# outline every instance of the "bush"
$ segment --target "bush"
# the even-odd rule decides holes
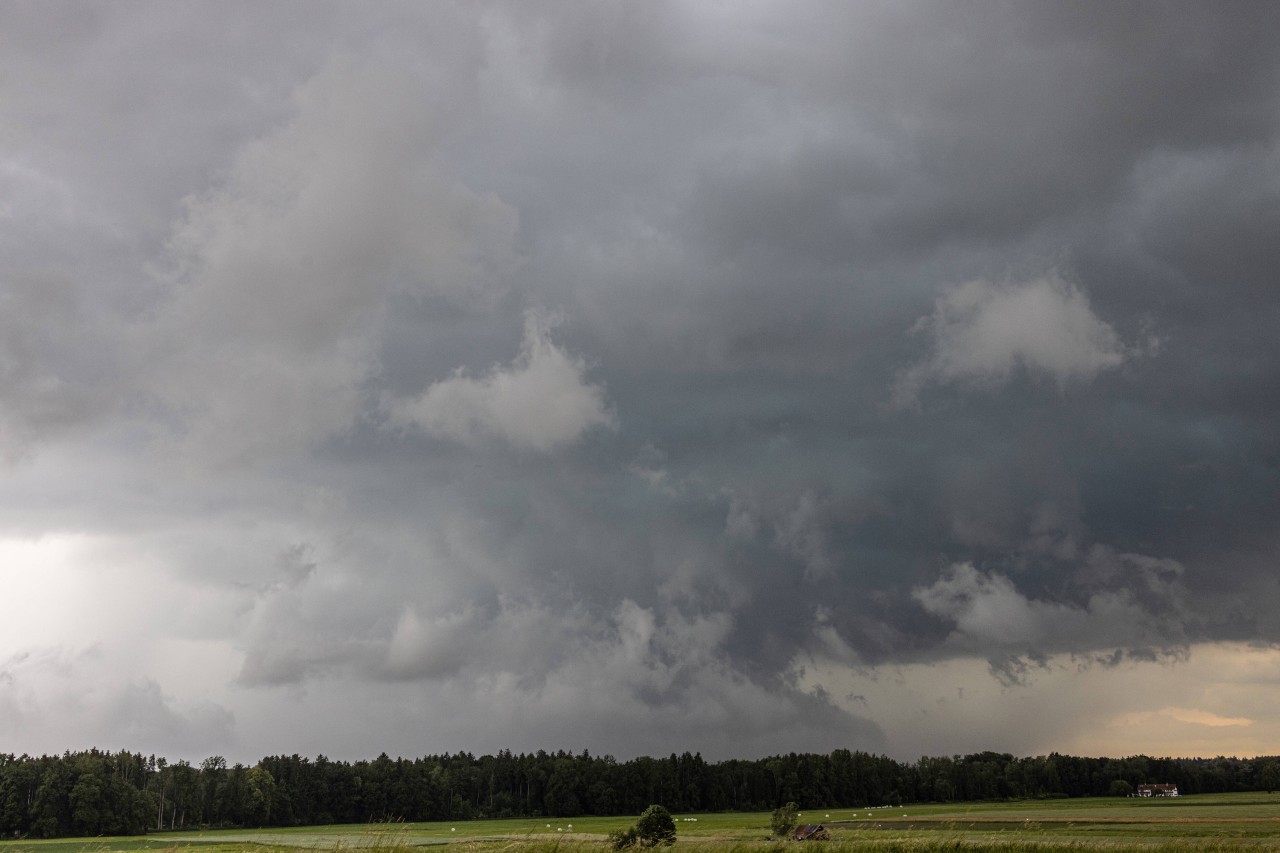
[[[771,827],[775,836],[784,837],[790,835],[796,826],[798,818],[798,805],[794,802],[790,802],[775,810],[771,817]]]
[[[654,804],[645,810],[636,824],[625,831],[613,832],[608,835],[608,840],[613,850],[620,851],[634,846],[653,847],[660,844],[671,845],[676,841],[676,830],[673,818],[663,806]]]
[[[655,804],[647,808],[642,814],[635,827],[642,846],[651,847],[660,844],[674,845],[676,838],[676,830],[674,821],[671,815],[665,807]]]

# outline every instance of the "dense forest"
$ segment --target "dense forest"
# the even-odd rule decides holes
[[[1025,759],[991,752],[902,763],[886,757],[840,749],[826,755],[793,753],[754,760],[706,761],[696,754],[618,761],[613,758],[563,752],[474,756],[462,754],[349,762],[293,756],[270,756],[249,767],[212,756],[197,766],[129,752],[90,751],[37,757],[0,754],[0,833],[5,837],[93,836],[209,826],[281,826],[397,820],[416,821],[497,817],[636,814],[652,803],[661,803],[674,812],[770,810],[791,800],[803,807],[856,807],[920,802],[1115,795],[1147,782],[1174,782],[1184,794],[1280,789],[1280,760],[1273,757],[1249,759],[1082,758],[1055,754]]]

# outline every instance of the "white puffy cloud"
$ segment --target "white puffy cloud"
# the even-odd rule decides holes
[[[1060,384],[1091,379],[1099,373],[1120,366],[1131,353],[1112,327],[1094,313],[1085,294],[1075,285],[1053,274],[1027,281],[1003,285],[977,279],[956,287],[937,299],[933,313],[917,322],[916,330],[930,334],[933,355],[900,374],[895,392],[895,403],[912,403],[926,385],[954,383],[993,384],[1004,382],[1019,366],[1035,375],[1047,376]]]
[[[394,401],[389,405],[392,422],[400,426],[416,428],[433,435],[469,444],[495,438],[517,448],[546,451],[574,442],[585,430],[596,426],[613,427],[616,419],[606,400],[604,387],[586,380],[587,364],[558,346],[551,337],[552,323],[536,311],[526,313],[523,344],[518,357],[508,366],[495,366],[488,374],[474,379],[461,368],[450,378],[435,382],[416,398]]]

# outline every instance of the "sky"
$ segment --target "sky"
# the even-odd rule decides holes
[[[912,759],[963,753],[1210,756],[1280,754],[1280,4],[1265,2],[908,2],[517,0],[357,3],[12,0],[0,7],[0,753],[119,748],[192,761],[299,753],[340,759],[562,749],[628,757],[690,751],[715,759],[846,748]]]

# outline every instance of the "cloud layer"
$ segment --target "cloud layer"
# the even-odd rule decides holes
[[[189,758],[323,752],[334,757],[536,748],[729,756],[799,749],[1097,751],[1264,750],[1275,725],[1280,469],[1278,323],[1280,6],[1094,2],[1062,6],[765,3],[729,10],[698,2],[422,6],[389,0],[356,10],[339,3],[151,3],[95,9],[54,2],[0,10],[0,598],[20,603],[0,628],[0,725],[13,751],[125,747]],[[1238,712],[1216,700],[1211,662],[1228,668]],[[1160,699],[1127,698],[1121,673]]]

